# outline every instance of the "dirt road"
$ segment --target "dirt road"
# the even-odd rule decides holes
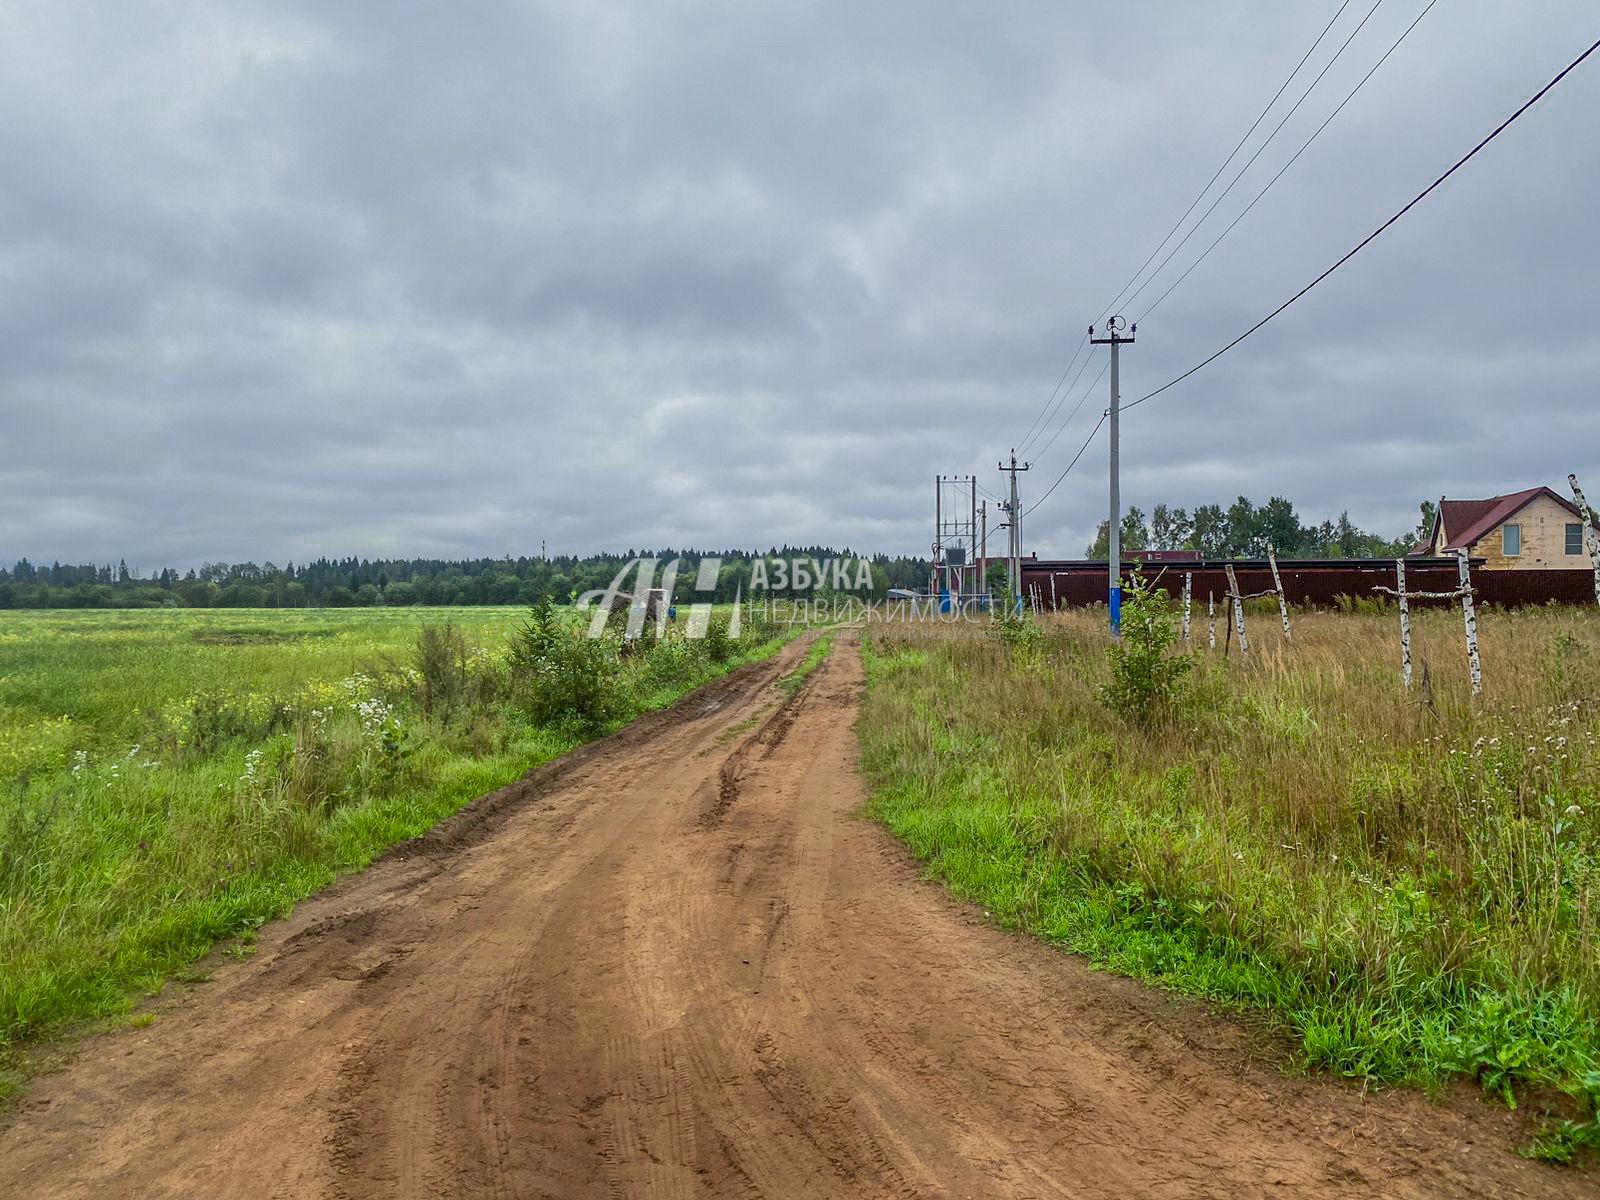
[[[994,927],[926,881],[883,831],[853,815],[865,799],[852,763],[861,671],[855,646],[846,639],[791,701],[773,683],[803,652],[739,674],[470,808],[422,842],[302,906],[292,918],[264,931],[256,957],[227,966],[147,1027],[92,1040],[68,1071],[40,1080],[0,1143],[0,1195],[11,1197],[980,1197],[1593,1195],[1593,1180],[1517,1160],[1502,1116],[1487,1106],[1438,1108],[1408,1094],[1373,1098],[1334,1083],[1290,1079],[1248,1060],[1249,1039],[1230,1025]]]

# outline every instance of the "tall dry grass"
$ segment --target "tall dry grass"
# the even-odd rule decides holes
[[[1508,1096],[1520,1080],[1580,1093],[1600,1086],[1600,966],[1595,910],[1600,901],[1600,615],[1586,609],[1483,613],[1479,623],[1486,693],[1471,697],[1459,611],[1413,613],[1418,688],[1401,687],[1395,614],[1300,614],[1286,643],[1274,609],[1251,612],[1249,654],[1206,650],[1203,612],[1185,651],[1197,658],[1186,699],[1148,732],[1121,721],[1096,699],[1107,674],[1103,614],[1079,612],[1041,618],[1039,639],[1010,647],[975,626],[885,626],[871,631],[867,653],[872,684],[862,725],[865,760],[878,788],[877,811],[955,886],[998,912],[1128,972],[1227,1002],[1267,1009],[1296,1033],[1310,1062],[1363,1078],[1432,1081],[1463,1071]]]

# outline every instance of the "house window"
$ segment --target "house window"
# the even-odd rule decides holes
[[[1509,556],[1520,556],[1520,524],[1509,524],[1503,525],[1502,540],[1503,555]]]
[[[1568,523],[1565,527],[1565,554],[1574,555],[1583,553],[1583,525],[1575,523]]]

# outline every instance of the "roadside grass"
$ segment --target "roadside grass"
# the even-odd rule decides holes
[[[1301,614],[1290,646],[1263,621],[1246,660],[1197,649],[1186,702],[1149,730],[1119,720],[1096,697],[1109,675],[1101,614],[1075,613],[1041,619],[1038,636],[1010,643],[971,628],[878,627],[863,641],[869,684],[861,726],[864,766],[875,791],[871,809],[957,893],[983,905],[999,923],[1033,932],[1108,969],[1267,1019],[1297,1041],[1305,1066],[1368,1081],[1436,1086],[1468,1075],[1509,1105],[1530,1089],[1566,1093],[1570,1110],[1530,1152],[1560,1161],[1598,1140],[1592,1113],[1600,1092],[1600,963],[1595,906],[1600,900],[1600,623],[1590,611],[1486,612],[1480,624],[1488,692],[1475,703],[1466,688],[1459,614],[1416,613],[1418,661],[1430,660],[1435,710],[1406,695],[1398,682],[1398,637],[1392,615]]]
[[[0,1099],[22,1087],[27,1065],[19,1048],[90,1021],[117,1018],[226,938],[248,947],[257,928],[345,872],[361,869],[391,846],[425,832],[468,802],[650,709],[661,708],[728,670],[775,654],[789,637],[769,625],[747,623],[744,637],[719,643],[716,655],[676,632],[643,653],[621,656],[610,650],[613,705],[603,723],[530,720],[510,643],[527,610],[316,610],[311,613],[156,611],[0,615],[0,997]],[[444,661],[423,662],[419,634],[454,621]]]

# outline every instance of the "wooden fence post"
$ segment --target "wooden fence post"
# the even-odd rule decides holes
[[[1240,642],[1241,656],[1247,652],[1247,644],[1244,619],[1243,599],[1232,563],[1230,561],[1225,568],[1230,590],[1234,620],[1234,625]]]
[[[1401,637],[1402,672],[1405,689],[1409,690],[1412,685],[1412,663],[1408,599],[1406,591],[1405,566],[1404,558],[1397,558],[1396,563],[1397,580],[1396,591],[1398,600]]]
[[[1470,674],[1473,694],[1477,695],[1482,693],[1482,672],[1477,639],[1477,624],[1472,592],[1468,551],[1463,548],[1458,550],[1458,569]]]
[[[1214,593],[1208,591],[1208,639],[1209,649],[1214,651],[1216,647],[1216,637],[1215,633],[1216,623],[1214,601]]]
[[[1569,483],[1580,511],[1584,533],[1584,544],[1588,549],[1594,567],[1596,602],[1600,605],[1600,535],[1595,528],[1595,516],[1578,484],[1575,474],[1568,473]]]
[[[1277,595],[1284,632],[1286,641],[1292,641],[1290,621],[1283,587],[1275,554],[1275,548],[1269,544],[1268,549],[1268,558],[1274,585]]]
[[[1190,624],[1192,585],[1192,573],[1186,571],[1184,581],[1182,615],[1182,640],[1188,641],[1190,637]]]

